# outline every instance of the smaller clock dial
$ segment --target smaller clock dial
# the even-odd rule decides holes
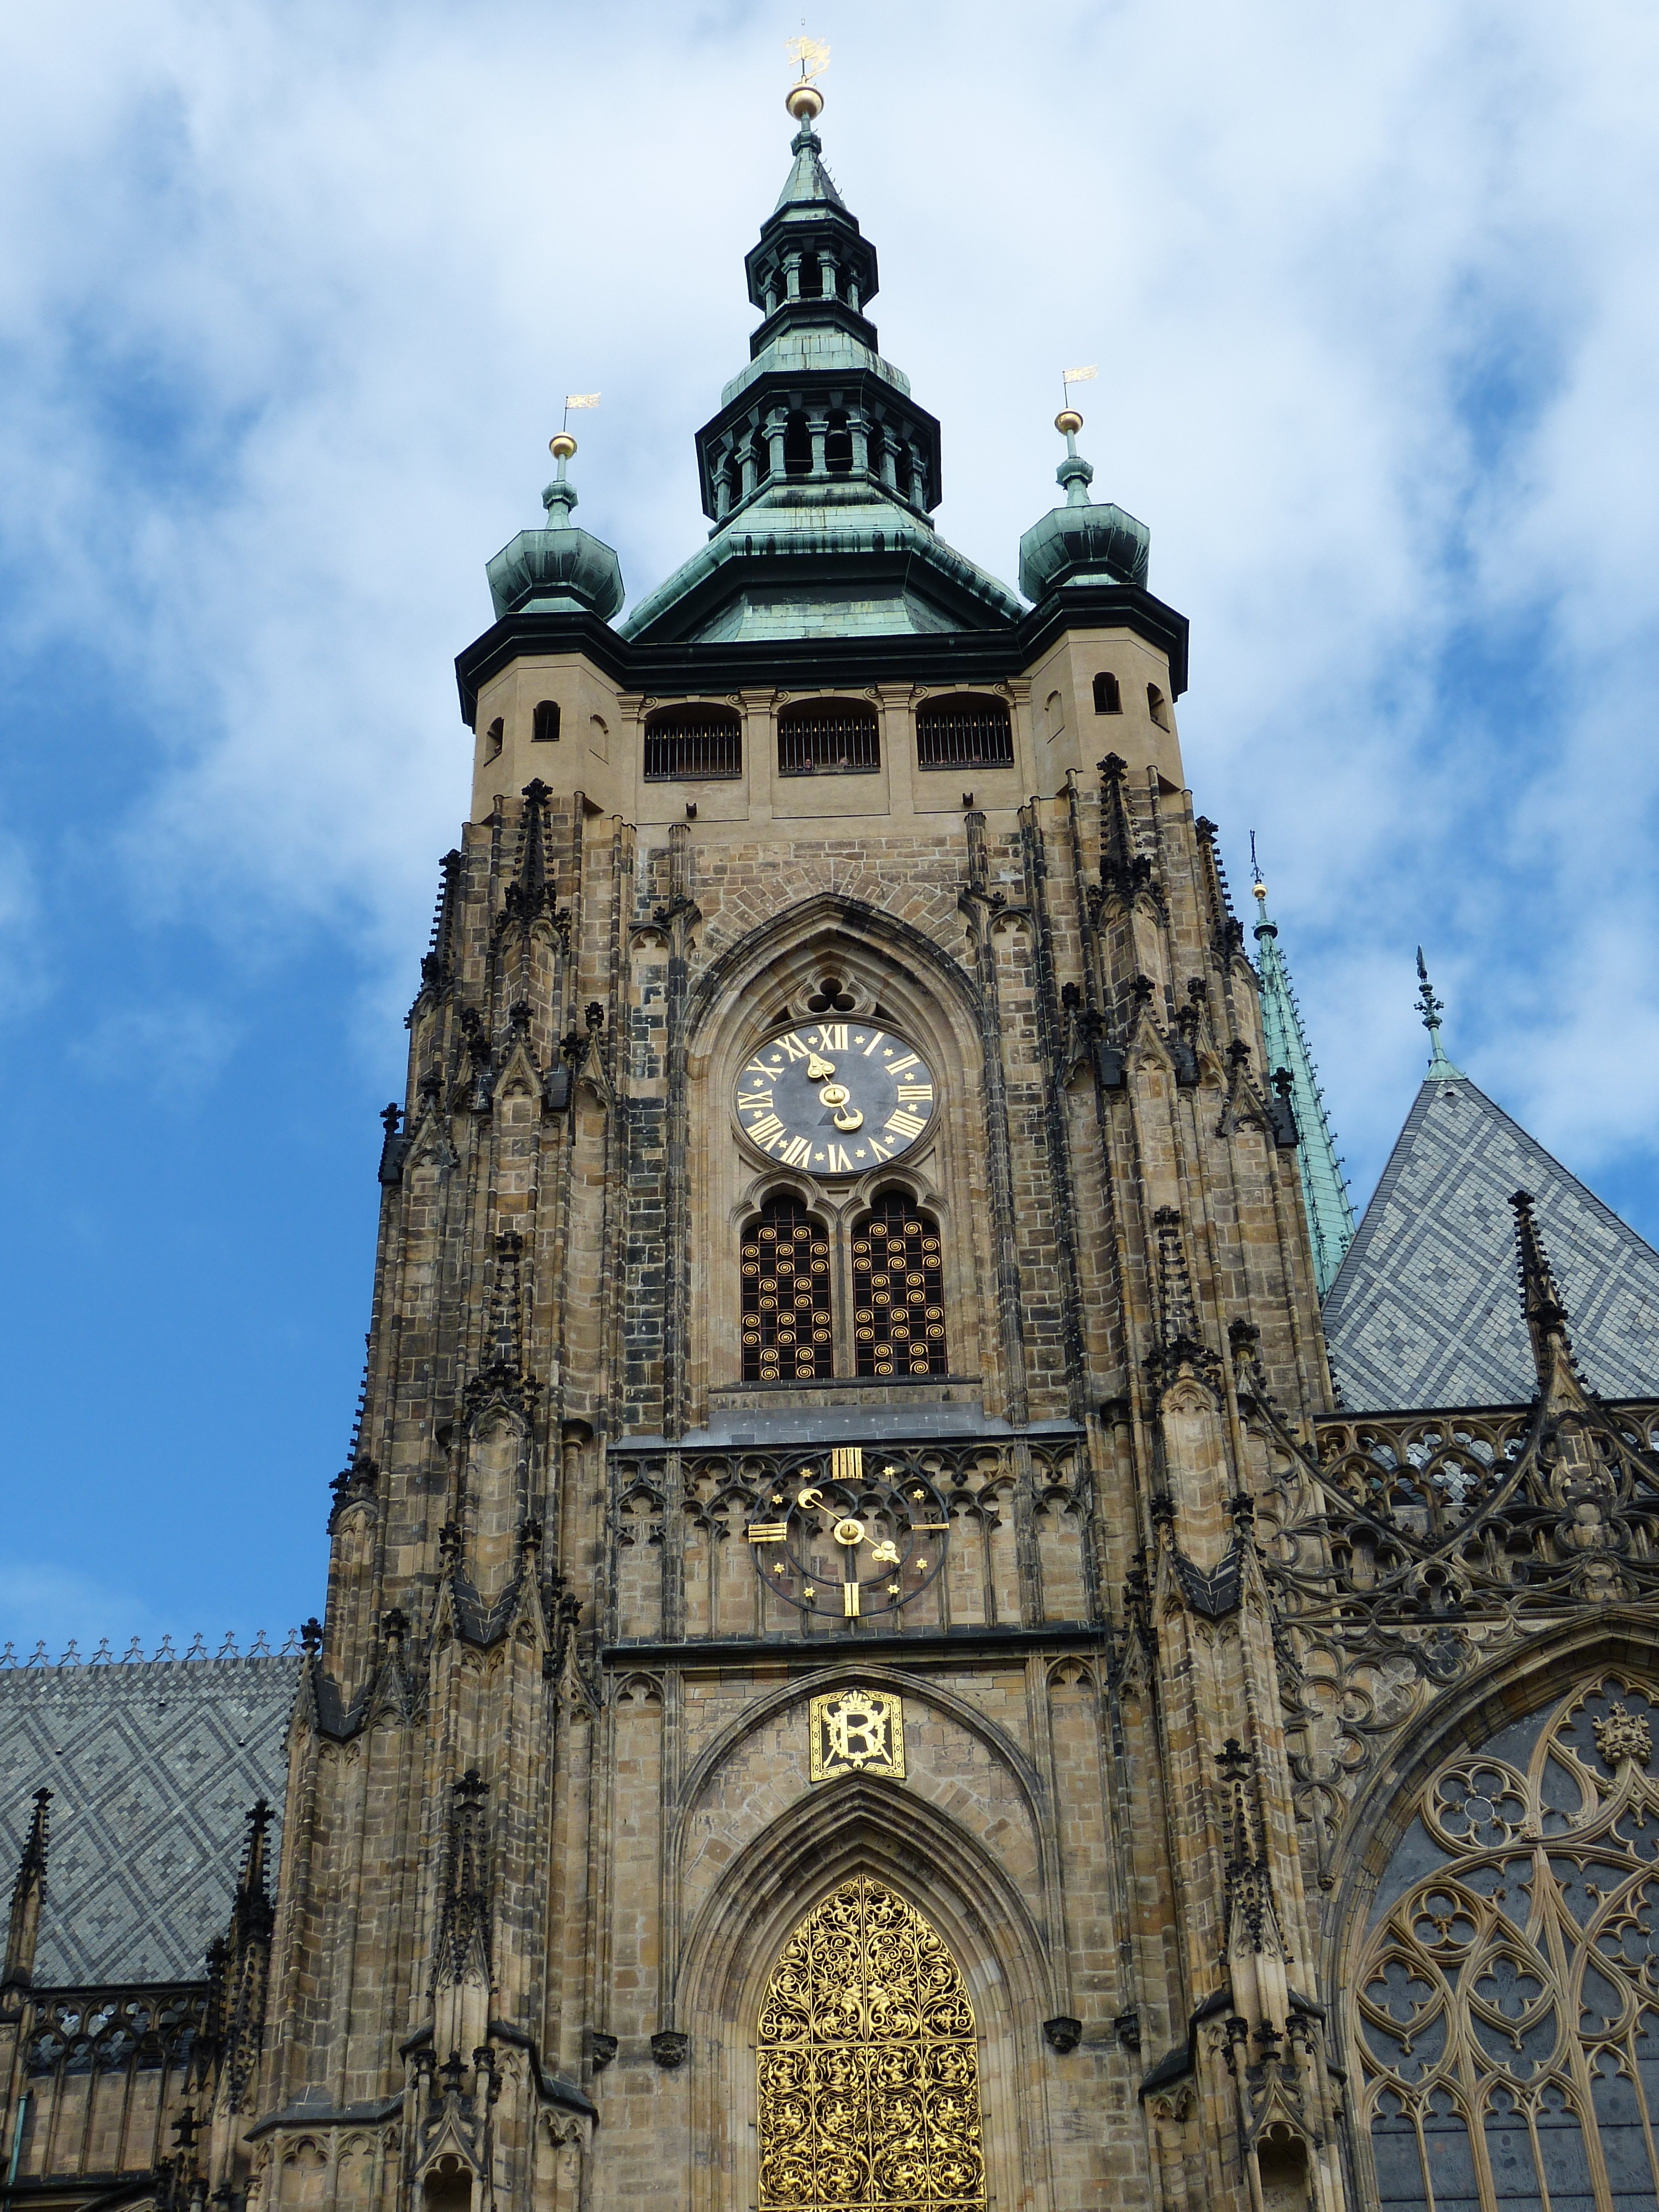
[[[775,1035],[746,1063],[737,1081],[735,1103],[738,1123],[753,1143],[781,1164],[824,1176],[857,1175],[909,1151],[926,1133],[938,1108],[934,1075],[919,1051],[901,1036],[870,1024],[834,1022],[803,1026]]]

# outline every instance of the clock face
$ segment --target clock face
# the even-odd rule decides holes
[[[933,1075],[919,1052],[901,1036],[856,1020],[803,1026],[781,1033],[759,1048],[737,1079],[735,1105],[739,1125],[756,1145],[782,1164],[825,1176],[855,1175],[902,1155],[923,1136],[937,1110]]]

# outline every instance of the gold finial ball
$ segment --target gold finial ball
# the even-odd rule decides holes
[[[1258,878],[1253,884],[1253,895],[1257,900],[1265,902],[1267,896],[1267,888],[1264,881]]]
[[[549,450],[556,459],[567,459],[574,456],[578,450],[577,442],[574,437],[566,431],[561,431],[550,440]]]
[[[1055,418],[1055,428],[1063,434],[1074,434],[1082,429],[1084,419],[1079,412],[1068,407],[1062,410]]]
[[[791,86],[786,98],[786,106],[790,115],[799,123],[811,123],[821,113],[824,104],[823,94],[814,84],[807,82],[799,82]]]

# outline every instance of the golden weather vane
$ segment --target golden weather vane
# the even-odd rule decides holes
[[[822,110],[824,98],[814,81],[828,67],[830,50],[828,43],[808,37],[803,30],[802,35],[787,41],[786,51],[799,65],[799,76],[790,85],[786,99],[787,108],[798,122],[808,125]]]

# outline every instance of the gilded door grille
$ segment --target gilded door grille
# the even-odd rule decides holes
[[[758,2029],[759,2212],[986,2212],[986,2193],[975,2023],[968,1991],[945,1945],[922,1916],[881,1883],[862,1875],[843,1883],[803,1921],[787,1943],[765,1992]]]
[[[859,1376],[941,1376],[948,1371],[943,1302],[941,1243],[934,1224],[908,1212],[903,1200],[887,1200],[860,1228],[853,1243],[855,1364]]]
[[[1361,2111],[1376,2172],[1377,2202],[1402,2212],[1637,2212],[1659,2203],[1659,1784],[1651,1773],[1656,1717],[1651,1693],[1627,1677],[1599,1674],[1528,1720],[1511,1723],[1475,1752],[1460,1751],[1432,1776],[1382,1877],[1376,1914],[1353,1984]]]
[[[746,1235],[742,1249],[743,1371],[745,1381],[818,1380],[830,1376],[833,1364],[829,1246],[823,1227],[797,1212],[792,1200],[771,1203]]]

